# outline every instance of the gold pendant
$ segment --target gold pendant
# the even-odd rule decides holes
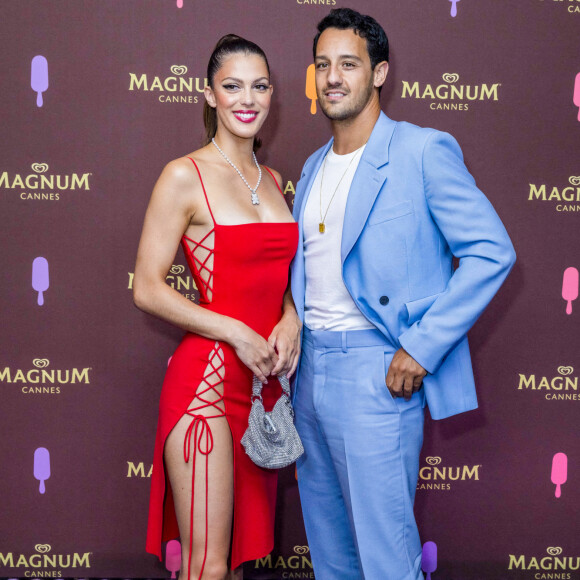
[[[319,233],[325,233],[325,224],[322,222],[320,222],[319,225]]]

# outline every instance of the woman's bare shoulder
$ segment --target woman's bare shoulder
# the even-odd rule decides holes
[[[166,190],[168,189],[175,192],[184,192],[201,191],[201,185],[199,172],[206,166],[207,160],[207,156],[202,148],[182,157],[172,160],[166,164],[160,176],[156,188],[160,187]]]

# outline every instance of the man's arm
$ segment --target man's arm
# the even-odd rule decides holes
[[[280,320],[273,330],[268,340],[269,344],[275,349],[278,355],[278,360],[272,372],[272,375],[285,374],[289,379],[296,369],[300,353],[300,338],[302,325],[297,314],[291,291],[290,276],[288,284],[283,300],[282,316]]]
[[[452,252],[460,261],[447,286],[421,318],[399,337],[401,345],[406,353],[428,372],[435,373],[445,357],[466,334],[491,300],[507,276],[515,261],[515,252],[504,226],[490,203],[476,185],[464,164],[461,149],[453,137],[445,133],[433,132],[427,139],[423,153],[423,173],[425,196],[432,216]],[[406,386],[410,381],[416,381],[417,375],[409,361],[402,365],[408,370],[401,370],[398,363],[403,363],[403,352],[396,357],[396,373]]]

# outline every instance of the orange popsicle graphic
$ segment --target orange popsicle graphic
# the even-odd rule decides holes
[[[317,99],[315,81],[315,65],[311,64],[307,69],[306,80],[306,84],[305,93],[307,98],[311,100],[311,107],[310,111],[312,115],[316,115],[316,101]]]
[[[551,479],[552,483],[556,485],[555,497],[560,499],[561,495],[561,485],[567,482],[567,458],[566,454],[562,453],[556,453],[553,458],[552,464]]]
[[[579,286],[579,271],[574,267],[569,267],[564,271],[562,289],[562,298],[567,301],[566,312],[569,316],[572,312],[572,302],[578,298]]]

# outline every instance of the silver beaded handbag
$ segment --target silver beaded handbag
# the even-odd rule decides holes
[[[282,468],[295,462],[304,452],[302,443],[293,422],[294,414],[290,399],[289,379],[285,376],[277,376],[282,388],[282,394],[270,412],[265,412],[261,393],[263,384],[254,374],[252,389],[252,405],[248,420],[248,427],[241,440],[247,454],[254,463],[262,468],[275,469]]]

